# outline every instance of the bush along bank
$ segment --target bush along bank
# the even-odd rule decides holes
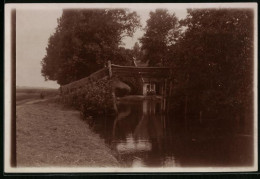
[[[94,83],[90,84],[89,84],[83,87],[68,94],[62,95],[61,96],[61,101],[65,104],[71,106],[80,111],[84,118],[101,116],[104,115],[115,115],[115,112],[113,107],[112,92],[111,80],[106,79],[102,79]]]

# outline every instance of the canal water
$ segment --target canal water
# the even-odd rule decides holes
[[[108,146],[112,149],[116,156],[122,167],[208,167],[249,166],[253,164],[253,136],[240,131],[237,122],[231,125],[224,122],[211,122],[211,119],[197,120],[188,121],[180,120],[180,116],[167,115],[164,111],[162,100],[154,98],[146,98],[142,99],[138,98],[136,99],[126,99],[118,101],[118,115],[115,119],[101,117],[92,121],[88,121],[91,128],[103,138]],[[227,132],[223,132],[222,129],[228,129]]]

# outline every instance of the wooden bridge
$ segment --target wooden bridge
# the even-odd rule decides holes
[[[172,86],[172,80],[169,80],[171,75],[171,69],[168,67],[143,67],[125,66],[121,66],[112,64],[109,60],[108,65],[108,66],[94,73],[93,73],[87,77],[73,82],[66,85],[61,86],[60,90],[61,94],[62,95],[66,95],[74,91],[75,91],[79,90],[85,86],[91,85],[100,79],[106,78],[119,77],[137,77],[149,79],[155,79],[159,80],[162,85],[162,101],[164,111],[166,108],[166,98],[168,95],[171,96]],[[117,114],[117,105],[115,93],[113,88],[112,93],[114,110],[115,110]]]
[[[99,80],[104,78],[109,77],[111,78],[115,76],[124,77],[140,77],[144,78],[153,79],[155,78],[163,81],[169,79],[171,71],[171,69],[167,67],[145,67],[125,66],[121,66],[112,64],[109,60],[108,65],[108,66],[84,78],[62,86],[61,87],[60,89],[62,94],[70,93],[71,92],[80,89],[86,85],[90,85],[95,82]]]

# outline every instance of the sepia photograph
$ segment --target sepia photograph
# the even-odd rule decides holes
[[[4,169],[6,173],[63,173],[92,172],[96,173],[141,172],[245,172],[258,171],[257,82],[257,3],[128,3],[39,4],[5,4],[5,47],[4,71],[5,75],[4,144]]]

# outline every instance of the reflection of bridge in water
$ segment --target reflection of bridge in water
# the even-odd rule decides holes
[[[166,129],[166,116],[167,114],[162,111],[162,100],[159,98],[151,98],[136,96],[132,96],[128,97],[122,98],[118,101],[118,113],[117,117],[113,120],[112,133],[111,138],[113,142],[110,146],[113,150],[117,151],[120,155],[121,159],[127,163],[126,165],[133,166],[144,166],[145,158],[150,158],[154,153],[155,148],[158,148],[158,151],[161,151],[163,146],[162,142],[165,135]]]
[[[129,97],[125,98],[121,98],[118,103],[119,107],[121,106],[121,108],[119,108],[118,114],[115,120],[114,119],[113,132],[113,136],[115,136],[115,132],[116,128],[118,122],[127,118],[131,115],[133,115],[133,111],[132,110],[136,108],[131,107],[133,103],[139,105],[138,107],[140,111],[136,113],[141,114],[137,117],[140,118],[140,119],[134,130],[133,135],[134,138],[147,138],[147,133],[145,133],[144,126],[146,126],[147,120],[153,120],[153,123],[156,127],[154,132],[158,135],[155,136],[160,136],[160,133],[162,133],[162,129],[165,128],[165,119],[166,115],[163,108],[163,101],[159,98],[147,98],[145,97],[142,99],[139,98],[137,102],[136,101],[137,96],[133,96]]]

